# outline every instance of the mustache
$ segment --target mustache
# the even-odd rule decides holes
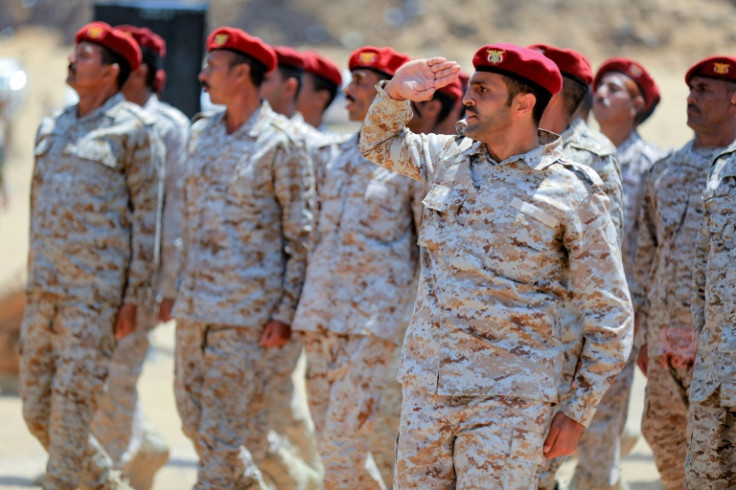
[[[688,110],[692,110],[698,112],[698,113],[700,112],[700,108],[694,104],[688,104],[687,107]]]
[[[471,114],[475,116],[478,116],[479,114],[477,110],[477,109],[472,106],[466,106],[465,113],[466,111],[466,115],[469,114]]]
[[[76,73],[76,68],[74,64],[73,63],[69,63],[68,66],[68,71],[73,72],[71,73]]]
[[[210,88],[209,84],[205,81],[200,81],[200,86],[204,89],[208,89]]]
[[[355,100],[352,96],[348,95],[345,95],[346,100],[350,101],[351,102],[355,102]]]

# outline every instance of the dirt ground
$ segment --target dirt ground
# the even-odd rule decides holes
[[[60,45],[60,36],[50,29],[21,29],[12,40],[0,40],[0,56],[15,56],[20,58],[29,75],[29,86],[25,105],[15,121],[14,138],[6,170],[6,181],[10,194],[10,206],[0,217],[0,288],[14,277],[24,267],[28,246],[28,201],[34,133],[42,115],[63,105],[66,92],[64,81],[68,46]],[[195,455],[190,443],[182,434],[173,399],[173,324],[166,324],[155,331],[152,352],[140,383],[142,402],[149,420],[165,436],[171,447],[171,459],[159,474],[155,484],[155,489],[178,489],[191,487],[195,480]],[[653,117],[641,129],[642,135],[664,148],[680,147],[692,136],[685,124],[685,107],[686,87],[682,79],[687,66],[701,57],[686,51],[675,56],[670,53],[650,53],[639,58],[652,70],[662,90],[662,102]],[[32,479],[44,470],[45,453],[28,432],[22,420],[20,400],[11,390],[0,397],[0,488],[33,488]],[[623,461],[623,473],[632,489],[653,489],[660,488],[649,448],[641,438],[631,455]],[[637,372],[631,404],[630,425],[638,427],[643,406],[644,380]],[[459,59],[467,71],[471,68],[469,60],[476,45],[464,49],[465,58]],[[615,53],[598,50],[591,57],[595,67],[606,57]],[[343,64],[350,52],[332,52],[334,59]],[[563,466],[562,479],[570,477],[574,462]],[[526,37],[506,40],[522,43]]]

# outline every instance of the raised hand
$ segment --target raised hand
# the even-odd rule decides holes
[[[453,82],[461,68],[456,62],[447,60],[441,57],[412,60],[403,65],[385,87],[387,94],[397,100],[409,100],[417,102],[430,100],[436,90]]]

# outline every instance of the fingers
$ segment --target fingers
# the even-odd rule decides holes
[[[550,430],[545,440],[543,448],[543,453],[547,459],[551,459],[555,456],[551,456],[551,455],[561,431],[561,428],[559,424],[559,413],[554,418],[550,426]]]
[[[271,324],[267,325],[262,333],[259,343],[259,346],[268,348],[273,340],[273,330]]]

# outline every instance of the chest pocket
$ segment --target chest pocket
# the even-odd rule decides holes
[[[392,242],[404,235],[407,229],[410,208],[407,198],[406,186],[411,183],[404,179],[393,178],[385,180],[373,180],[369,181],[363,194],[363,211],[359,213],[361,229],[365,235],[386,242]]]
[[[556,268],[559,252],[559,223],[557,218],[547,212],[538,205],[515,197],[510,204],[499,209],[498,217],[492,218],[488,226],[493,230],[490,234],[490,243],[483,244],[484,258],[484,267],[514,281],[526,284],[541,284],[547,282]]]
[[[105,139],[99,138],[86,138],[79,141],[75,144],[68,145],[64,148],[63,153],[75,156],[81,159],[97,162],[111,169],[120,170],[118,167],[118,159],[111,142]]]
[[[425,208],[422,225],[417,242],[419,246],[432,249],[436,249],[450,237],[447,234],[450,223],[455,220],[459,209],[466,199],[466,194],[461,190],[438,184],[434,184],[422,202]]]
[[[707,219],[706,223],[712,244],[719,248],[732,247],[736,228],[736,212],[734,209],[736,198],[736,176],[723,176],[718,185],[712,192],[708,191],[704,197],[704,204],[707,211]]]

